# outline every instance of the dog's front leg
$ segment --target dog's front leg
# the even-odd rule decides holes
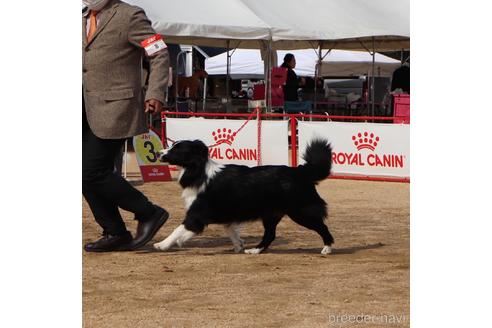
[[[162,241],[158,243],[154,244],[154,248],[162,251],[166,251],[176,244],[180,247],[188,240],[192,238],[195,234],[193,231],[187,230],[183,224],[179,225],[167,238]]]

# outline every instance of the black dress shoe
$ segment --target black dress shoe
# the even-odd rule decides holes
[[[124,234],[115,236],[113,235],[106,234],[100,239],[94,242],[87,243],[84,247],[85,251],[90,252],[103,252],[120,251],[131,250],[131,246],[132,236],[129,231]]]
[[[158,230],[162,227],[169,217],[169,213],[165,210],[159,206],[155,206],[156,210],[152,217],[148,220],[138,223],[136,237],[133,239],[132,246],[133,249],[138,249],[146,244],[154,237]]]

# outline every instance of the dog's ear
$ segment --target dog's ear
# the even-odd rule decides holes
[[[208,160],[209,153],[208,151],[208,147],[200,140],[194,140],[193,143],[194,149],[201,159],[202,158]]]

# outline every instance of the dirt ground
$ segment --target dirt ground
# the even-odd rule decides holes
[[[203,235],[196,237],[184,248],[165,253],[152,251],[150,244],[143,251],[118,253],[83,253],[83,315],[84,327],[336,327],[409,327],[409,184],[339,180],[326,180],[318,186],[319,193],[329,204],[328,225],[335,238],[333,255],[321,256],[322,240],[317,234],[297,225],[285,217],[278,226],[276,239],[267,253],[255,255],[233,253],[232,246],[221,226],[209,226]],[[173,216],[156,235],[154,242],[164,239],[183,219],[184,211],[180,187],[176,182],[146,184],[138,186],[153,202],[166,208]],[[83,243],[99,238],[100,230],[84,200],[83,209]],[[256,245],[262,236],[261,222],[245,226],[242,235],[248,247]],[[136,223],[126,211],[124,217],[131,231],[135,231]]]

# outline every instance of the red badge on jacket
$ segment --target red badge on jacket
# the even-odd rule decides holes
[[[147,56],[151,56],[159,51],[160,51],[167,48],[167,46],[162,39],[161,35],[159,34],[155,34],[155,35],[142,41],[140,44],[145,49]]]

